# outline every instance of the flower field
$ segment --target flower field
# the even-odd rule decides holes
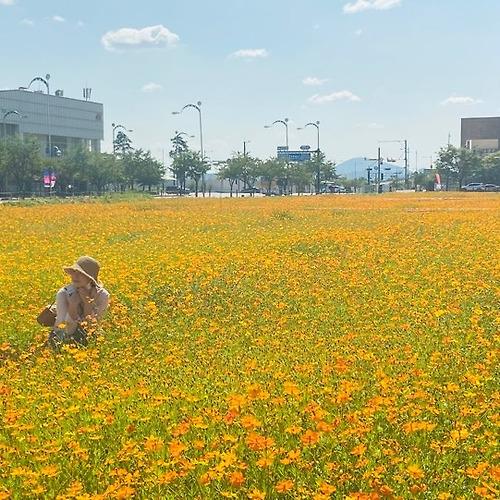
[[[278,198],[188,198],[82,202],[32,206],[0,205],[0,421],[0,499],[316,499],[500,499],[500,196],[496,193],[412,193],[356,196],[313,196]],[[34,318],[67,280],[61,268],[85,253],[101,261],[101,278],[112,297],[108,316],[85,350],[67,347],[57,356],[43,346],[48,332]]]

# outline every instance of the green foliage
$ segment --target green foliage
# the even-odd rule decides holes
[[[165,173],[165,169],[161,163],[152,157],[150,152],[139,149],[132,152],[129,152],[123,155],[121,160],[123,163],[125,175],[130,187],[133,189],[136,182],[144,189],[147,187],[149,192],[153,186],[158,186],[160,183]]]
[[[481,177],[482,163],[482,159],[480,154],[477,150],[465,148],[458,148],[448,145],[438,151],[438,157],[435,163],[439,173],[442,175],[446,190],[449,187],[450,181],[456,181],[460,187],[468,181]]]
[[[182,151],[174,156],[172,166],[170,168],[176,177],[180,186],[185,187],[186,178],[190,178],[194,180],[195,184],[195,192],[197,197],[199,189],[199,182],[208,171],[209,170],[209,166],[205,159],[202,159],[200,153],[189,150],[185,151]]]
[[[13,137],[4,141],[2,145],[3,152],[0,158],[5,186],[9,181],[13,181],[16,186],[18,191],[22,194],[31,188],[34,182],[37,178],[41,178],[42,162],[40,155],[40,145],[34,140],[30,139],[23,141],[17,137]]]
[[[132,142],[126,133],[120,130],[117,134],[113,144],[113,149],[114,153],[120,156],[129,153],[133,151]]]
[[[244,188],[249,187],[247,188],[253,187],[260,174],[262,161],[244,153],[237,152],[232,157],[228,159],[223,167],[219,171],[218,175],[219,179],[226,179],[229,181],[231,188],[231,192],[234,185],[237,181],[241,181]]]

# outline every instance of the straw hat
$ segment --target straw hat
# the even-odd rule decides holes
[[[77,271],[83,274],[89,278],[96,285],[100,286],[101,284],[98,278],[98,274],[100,269],[100,265],[98,261],[88,256],[82,256],[72,265],[63,267],[63,270],[67,273],[71,270]]]

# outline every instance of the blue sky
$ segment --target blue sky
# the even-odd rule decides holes
[[[316,147],[317,133],[314,127],[296,130],[310,122],[320,121],[320,145],[327,158],[338,163],[357,156],[375,157],[380,146],[382,157],[397,157],[403,155],[401,141],[408,140],[410,169],[427,167],[439,149],[449,143],[460,146],[460,117],[497,116],[500,112],[500,68],[498,62],[500,4],[498,0],[269,0],[85,0],[0,0],[0,38],[3,49],[0,76],[0,88],[7,89],[27,85],[33,77],[50,74],[51,93],[62,88],[66,97],[81,98],[84,86],[92,88],[92,100],[104,104],[104,151],[112,151],[112,122],[134,130],[130,135],[135,147],[150,150],[155,157],[169,163],[170,140],[176,130],[195,135],[189,142],[192,149],[200,149],[198,112],[189,107],[180,115],[171,115],[189,103],[202,102],[203,140],[206,157],[222,161],[245,146],[250,154],[265,159],[276,154],[276,146],[285,144],[285,127],[279,122],[270,128],[264,126],[288,117],[289,147],[294,150],[305,144]]]

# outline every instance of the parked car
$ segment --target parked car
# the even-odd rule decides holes
[[[487,183],[485,184],[484,185],[484,191],[491,192],[496,192],[500,191],[500,186],[494,185],[496,184]]]
[[[252,194],[261,193],[261,189],[260,189],[256,187],[248,187],[250,188],[245,188],[240,191],[240,193],[248,193]]]
[[[463,191],[473,192],[480,192],[485,191],[483,183],[479,183],[475,182],[476,183],[470,183],[466,185],[461,187],[462,192]]]
[[[165,187],[165,193],[168,194],[186,195],[190,194],[190,190],[187,188],[183,188],[179,186],[169,186]]]
[[[327,185],[323,191],[325,193],[329,193],[333,194],[340,193],[345,193],[347,192],[345,187],[341,185]]]

